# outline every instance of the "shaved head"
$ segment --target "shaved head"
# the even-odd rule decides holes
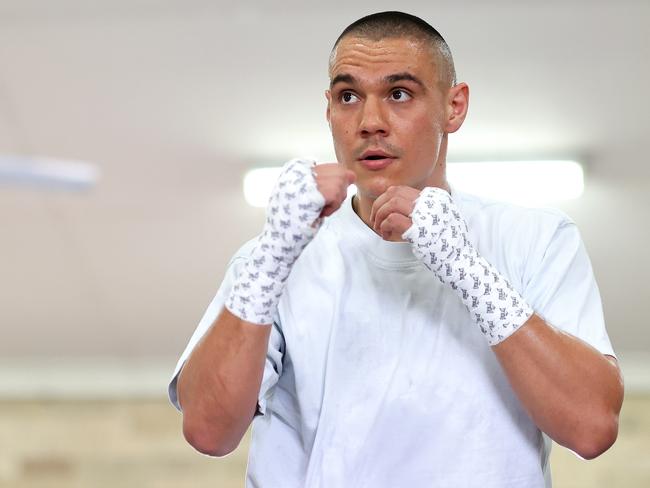
[[[395,11],[388,11],[369,15],[354,22],[343,31],[336,41],[330,54],[329,65],[330,71],[337,53],[337,48],[341,40],[345,38],[360,38],[375,41],[392,38],[404,38],[423,43],[431,48],[432,57],[439,77],[439,83],[444,87],[448,88],[456,84],[456,75],[452,55],[448,45],[439,32],[424,20],[412,15]]]

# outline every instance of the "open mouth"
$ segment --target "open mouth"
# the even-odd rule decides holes
[[[359,159],[360,164],[366,168],[370,170],[379,170],[384,168],[389,165],[394,161],[395,157],[386,153],[382,151],[366,151]]]
[[[394,158],[394,156],[385,152],[382,150],[367,150],[358,158],[363,161],[373,161],[386,159],[390,159]]]

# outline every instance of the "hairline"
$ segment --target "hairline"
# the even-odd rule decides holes
[[[368,40],[375,42],[391,39],[399,39],[410,40],[421,44],[429,49],[432,57],[432,61],[436,69],[439,84],[447,88],[456,85],[456,77],[450,50],[443,38],[439,40],[433,38],[424,33],[412,33],[392,34],[388,33],[380,36],[366,35],[353,30],[340,36],[336,41],[330,53],[328,64],[328,74],[331,81],[332,68],[334,59],[341,41],[352,38]],[[440,69],[440,67],[446,65],[446,69]],[[450,59],[445,59],[447,54]],[[448,53],[443,53],[444,49]]]

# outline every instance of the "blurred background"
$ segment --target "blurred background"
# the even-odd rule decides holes
[[[264,210],[247,205],[242,192],[242,176],[252,168],[280,165],[294,156],[312,156],[323,162],[335,160],[325,116],[328,54],[342,28],[367,13],[397,9],[419,15],[439,29],[453,49],[459,79],[470,83],[470,112],[464,127],[450,138],[449,161],[574,158],[584,166],[583,196],[555,204],[578,223],[600,287],[609,334],[625,374],[626,394],[618,443],[595,461],[584,461],[555,444],[551,463],[556,487],[650,487],[650,334],[647,324],[649,281],[650,135],[650,4],[647,0],[449,1],[339,1],[228,2],[220,0],[0,0],[0,487],[123,487],[243,486],[248,436],[236,452],[220,460],[196,454],[182,439],[180,414],[167,402],[166,388],[177,359],[218,287],[231,254],[262,227]],[[64,177],[41,159],[86,162]]]

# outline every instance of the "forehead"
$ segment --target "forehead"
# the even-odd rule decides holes
[[[349,37],[341,40],[332,54],[329,73],[331,79],[339,74],[344,73],[359,77],[371,77],[375,74],[379,76],[394,72],[411,72],[432,81],[436,70],[431,47],[422,41],[406,38],[390,38],[377,40],[355,37]]]

